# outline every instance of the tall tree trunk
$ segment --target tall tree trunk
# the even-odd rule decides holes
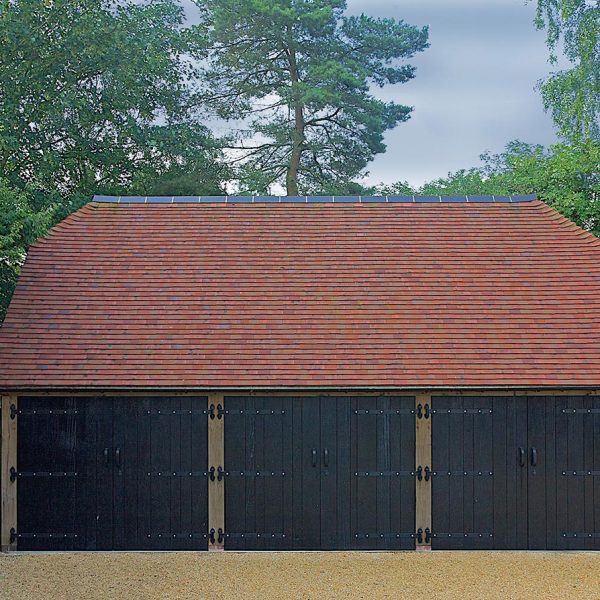
[[[292,150],[287,170],[286,179],[287,196],[294,196],[299,194],[298,185],[298,173],[305,139],[304,135],[305,125],[303,110],[303,105],[298,91],[299,75],[296,59],[296,54],[291,43],[288,53],[289,58],[290,74],[292,85],[292,93],[294,113],[294,129],[292,133]]]

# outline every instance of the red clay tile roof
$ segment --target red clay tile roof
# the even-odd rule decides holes
[[[600,386],[600,240],[581,230],[540,201],[512,203],[293,204],[90,204],[65,220],[32,247],[0,335],[0,389],[62,387],[312,387],[393,387]]]

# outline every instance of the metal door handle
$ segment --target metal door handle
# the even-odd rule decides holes
[[[312,466],[315,467],[317,466],[317,451],[314,447],[312,450]]]
[[[519,463],[520,467],[524,467],[525,465],[525,450],[523,447],[519,447],[518,449]]]
[[[118,469],[121,469],[121,451],[119,447],[118,446],[115,450],[115,463]]]
[[[323,455],[324,467],[328,468],[328,450],[326,447],[323,451]]]
[[[537,467],[537,449],[534,447],[532,447],[531,450],[531,465],[535,467],[536,465]]]
[[[107,467],[109,466],[109,450],[106,446],[103,451],[104,462],[104,466]]]

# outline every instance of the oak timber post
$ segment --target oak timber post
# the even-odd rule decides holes
[[[0,411],[1,423],[0,446],[0,500],[1,504],[0,521],[0,549],[4,552],[12,551],[17,549],[15,534],[17,530],[17,479],[12,474],[17,470],[17,422],[16,413],[18,400],[16,396],[0,396],[1,406]]]
[[[222,394],[208,394],[208,411],[209,415],[208,426],[208,467],[209,471],[208,486],[208,510],[209,550],[224,550],[225,517],[224,512],[225,493],[224,460],[224,398]]]
[[[416,429],[415,464],[417,475],[415,482],[415,531],[417,532],[416,545],[417,550],[431,550],[432,522],[432,496],[431,492],[432,480],[432,453],[431,396],[426,394],[417,394],[415,404],[416,414],[415,425]]]

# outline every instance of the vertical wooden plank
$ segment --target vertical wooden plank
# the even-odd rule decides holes
[[[440,413],[431,416],[432,422],[432,470],[437,473],[432,482],[432,528],[434,533],[451,531],[450,520],[450,479],[446,474],[450,469],[450,437],[449,433],[450,425],[449,415]],[[449,545],[448,538],[435,537],[431,546],[435,549],[447,549]],[[437,396],[435,406],[440,407],[447,405],[443,397]],[[433,395],[431,401],[433,402]]]
[[[484,474],[473,478],[475,487],[474,524],[474,530],[485,535],[475,542],[474,547],[478,549],[490,549],[494,547],[494,538],[489,536],[494,534],[494,483],[496,475],[493,468],[493,449],[496,442],[493,424],[494,415],[493,410],[493,397],[481,397],[477,403],[476,409],[483,411],[475,417],[474,448],[474,466],[477,471]]]
[[[1,396],[1,429],[0,452],[0,496],[1,500],[0,527],[0,549],[4,552],[13,551],[17,549],[16,541],[11,543],[11,528],[17,529],[17,480],[10,482],[10,471],[11,467],[17,468],[17,418],[11,418],[11,406],[18,407],[18,400],[16,396]]]
[[[545,494],[546,516],[546,545],[547,549],[554,549],[558,546],[556,519],[556,479],[557,475],[556,460],[556,446],[555,429],[557,416],[556,397],[550,396],[544,401],[545,411],[545,435],[546,439],[545,448]]]
[[[593,455],[592,469],[596,471],[600,471],[600,413],[592,413],[588,418],[593,420],[593,439],[592,446],[589,450]],[[592,477],[593,483],[593,500],[594,512],[593,527],[590,532],[600,533],[600,477],[596,476]],[[594,411],[600,409],[600,397],[591,397],[591,407]],[[592,549],[596,550],[600,550],[600,536],[593,537],[593,544]]]
[[[507,449],[507,407],[511,402],[513,398],[491,397],[493,437],[492,457],[493,483],[493,529],[494,536],[493,545],[494,549],[505,549],[509,547],[507,539],[508,535],[507,518],[508,496],[508,479],[514,477],[516,461],[514,457],[518,450]]]
[[[282,439],[282,463],[285,474],[282,484],[283,488],[283,513],[282,517],[283,523],[283,532],[287,538],[281,544],[281,549],[293,549],[294,545],[294,482],[295,478],[301,479],[301,473],[294,472],[294,441],[293,418],[293,399],[289,398],[284,398],[282,402],[285,412],[282,416],[281,425],[280,439]]]
[[[466,532],[465,517],[465,502],[464,477],[453,473],[465,470],[465,449],[468,443],[465,434],[465,422],[463,397],[457,396],[444,397],[444,402],[447,408],[455,411],[460,408],[459,412],[448,414],[449,428],[448,440],[449,444],[449,471],[454,474],[448,478],[449,498],[448,508],[450,533],[455,537],[448,541],[447,549],[464,549],[465,541],[463,537],[458,538],[453,534]]]
[[[585,533],[584,510],[584,494],[585,476],[567,476],[568,493],[567,497],[568,533]],[[584,467],[583,457],[584,453],[583,435],[584,431],[584,414],[579,412],[568,417],[568,471],[582,471]],[[579,550],[584,548],[583,539],[579,536],[569,538],[569,549]],[[584,409],[583,397],[571,396],[569,400],[570,407],[576,410]]]
[[[227,478],[227,493],[225,497],[225,513],[227,517],[227,533],[237,534],[226,538],[226,549],[239,550],[246,549],[246,537],[242,538],[240,534],[246,534],[249,530],[246,524],[247,503],[246,498],[246,483],[247,477],[238,474],[246,471],[246,424],[250,425],[253,430],[254,418],[248,417],[245,412],[247,408],[247,398],[236,396],[228,396],[227,400],[228,406],[224,424],[227,443],[225,447],[225,462],[224,467],[227,472],[236,473],[232,476]]]
[[[393,496],[392,511],[393,518],[399,519],[392,530],[401,533],[414,534],[415,516],[415,476],[402,476],[397,478],[399,480],[397,486],[398,494]],[[397,417],[393,417],[398,423],[397,429],[394,430],[391,437],[393,441],[399,437],[398,452],[391,454],[398,457],[398,462],[392,462],[392,470],[406,471],[410,472],[414,470],[416,447],[416,439],[415,414],[402,413]],[[414,397],[398,397],[395,408],[402,410],[414,410],[415,404]],[[399,545],[394,545],[391,549],[415,550],[415,539],[402,537]],[[430,486],[433,490],[433,480]],[[433,461],[431,465],[433,470]]]
[[[140,473],[137,484],[138,489],[137,522],[139,549],[147,550],[153,547],[153,541],[152,507],[153,483],[155,479],[151,474],[154,468],[152,456],[152,428],[153,418],[152,411],[155,407],[151,398],[145,397],[135,399],[140,415],[136,435],[136,446]]]
[[[320,500],[321,538],[321,550],[338,549],[336,510],[337,479],[336,428],[336,397],[322,397],[320,404],[320,448],[319,453],[321,488]],[[327,451],[327,459],[325,453]]]
[[[586,472],[594,471],[593,456],[594,443],[593,436],[593,413],[584,414],[583,423],[583,462],[582,469]],[[595,533],[594,524],[594,476],[583,477],[584,483],[584,533]],[[593,402],[591,397],[582,397],[582,405],[586,410],[591,411]],[[593,550],[595,545],[593,538],[586,537],[584,540],[584,550]]]
[[[530,400],[527,396],[515,397],[514,426],[514,437],[515,447],[523,447],[525,451],[525,464],[523,468],[519,467],[519,481],[516,487],[514,521],[514,535],[515,543],[512,547],[515,549],[527,549],[529,541],[528,536],[528,507],[530,503],[528,495],[528,490],[529,472],[528,468],[529,462],[529,441],[528,408]]]
[[[224,417],[218,418],[218,405],[225,409],[223,394],[208,394],[208,408],[214,407],[214,418],[209,417],[208,422],[208,470],[213,465],[216,471],[219,466],[224,467]],[[208,530],[215,529],[215,544],[211,544],[209,539],[209,550],[223,550],[224,544],[218,542],[218,529],[225,531],[225,514],[224,510],[225,492],[225,477],[220,481],[215,477],[214,481],[208,481]]]
[[[475,476],[469,475],[462,477],[463,487],[463,533],[476,533],[474,526],[475,486]],[[466,472],[475,472],[474,453],[474,435],[476,424],[476,418],[474,414],[467,412],[464,416],[463,424],[464,440],[464,458],[463,467]],[[470,396],[463,398],[463,410],[472,410],[479,401],[477,397]],[[476,545],[475,539],[468,537],[464,539],[463,549],[474,549]]]
[[[337,439],[336,459],[337,475],[336,515],[337,523],[338,549],[350,549],[352,542],[351,527],[351,459],[350,445],[351,437],[350,430],[352,403],[351,398],[341,397],[337,399],[337,419],[336,423]]]
[[[567,500],[568,498],[568,476],[562,475],[569,470],[568,453],[568,423],[571,416],[563,411],[571,407],[567,395],[555,398],[556,410],[555,441],[556,469],[557,471],[556,482],[556,549],[566,549],[570,546],[568,538],[562,537],[564,533],[568,532],[568,519],[569,509]]]
[[[302,408],[303,471],[302,502],[302,518],[303,533],[302,548],[309,550],[321,550],[321,465],[320,432],[320,397],[306,397],[300,400]]]
[[[423,474],[426,467],[432,468],[432,439],[431,416],[425,418],[425,406],[429,406],[429,415],[432,407],[430,395],[418,394],[415,399],[415,408],[421,405],[423,412],[422,418],[415,417],[415,434],[416,438],[415,449],[415,468],[423,467]],[[426,482],[424,474],[421,482],[415,477],[415,531],[422,529],[424,533],[427,529],[432,530],[432,502],[431,491],[432,479]],[[431,541],[426,542],[424,536],[421,543],[417,540],[416,545],[416,550],[431,550]]]
[[[190,531],[194,534],[193,545],[194,550],[207,550],[208,544],[206,535],[208,534],[208,482],[206,477],[198,475],[192,478],[192,483],[190,491],[191,515]],[[190,450],[191,454],[190,462],[192,466],[192,471],[204,472],[208,461],[208,419],[207,414],[203,412],[207,404],[206,396],[192,398],[191,408],[193,412],[190,426],[191,444]]]
[[[358,473],[368,473],[372,474],[379,470],[377,462],[377,421],[380,417],[376,416],[377,406],[373,397],[358,397],[357,405],[358,415],[356,419],[357,424],[356,431],[356,456]],[[378,548],[377,509],[377,476],[359,476],[357,478],[356,516],[358,537],[357,548],[365,550],[372,550]]]

